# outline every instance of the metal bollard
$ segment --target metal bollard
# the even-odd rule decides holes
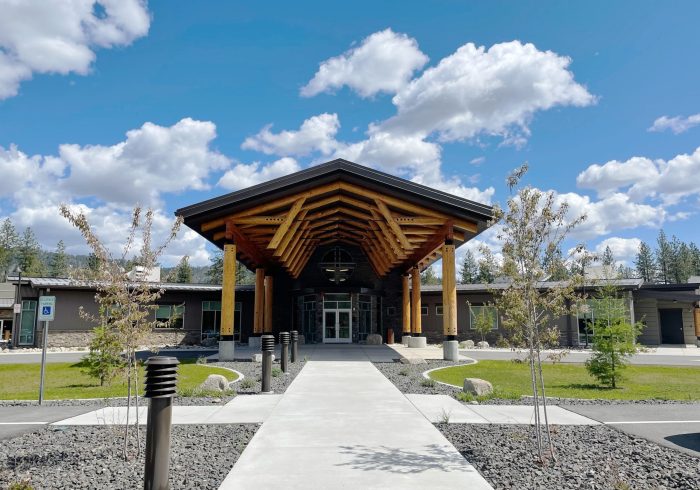
[[[294,330],[292,331],[291,332],[291,362],[294,363],[297,361],[298,355],[298,331]]]
[[[275,340],[273,335],[262,335],[261,338],[262,364],[262,368],[261,393],[271,393],[271,381],[272,359],[274,350]]]
[[[281,369],[285,374],[288,370],[288,360],[290,336],[289,332],[280,332],[279,337],[281,348],[281,354],[280,361],[281,365]]]
[[[146,445],[144,483],[144,490],[169,490],[169,468],[171,433],[172,407],[172,400],[176,392],[178,360],[173,357],[155,356],[150,358],[146,361],[145,384],[145,397],[149,399],[149,406],[146,431]]]

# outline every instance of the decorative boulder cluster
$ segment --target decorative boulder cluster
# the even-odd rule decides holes
[[[493,387],[491,383],[485,380],[477,378],[464,378],[463,392],[476,396],[482,396],[489,395],[493,393]]]
[[[226,377],[222,375],[216,374],[212,374],[207,377],[205,381],[199,385],[199,389],[203,391],[224,392],[228,387],[228,381]]]

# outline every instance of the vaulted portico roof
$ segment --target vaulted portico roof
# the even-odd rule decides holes
[[[356,245],[362,248],[379,277],[394,269],[407,270],[414,266],[424,269],[439,257],[441,244],[450,239],[458,246],[486,229],[492,216],[492,207],[465,199],[341,159],[337,159],[317,166],[177,210],[176,214],[183,217],[186,225],[220,247],[228,241],[236,242],[238,259],[251,269],[283,267],[293,277],[298,277],[316,247],[335,242]]]

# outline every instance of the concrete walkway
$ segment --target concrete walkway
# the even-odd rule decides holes
[[[295,489],[406,489],[451,488],[487,489],[492,488],[441,434],[369,361],[375,352],[359,346],[317,349],[307,364],[288,389],[251,441],[220,487],[224,489],[278,488]]]

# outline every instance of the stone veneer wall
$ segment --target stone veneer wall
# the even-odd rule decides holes
[[[200,343],[199,332],[186,330],[154,330],[148,336],[145,344],[155,346],[168,345],[172,346],[179,345],[194,345]],[[64,348],[75,347],[88,347],[92,336],[92,331],[53,331],[49,330],[48,347],[60,347]],[[41,347],[43,331],[37,330],[36,345]]]

